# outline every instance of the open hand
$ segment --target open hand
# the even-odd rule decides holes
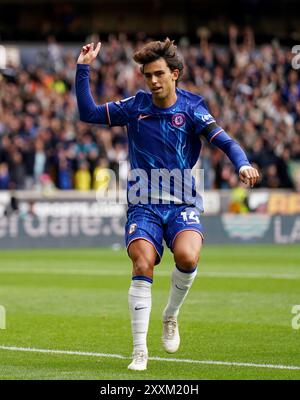
[[[259,178],[259,174],[257,170],[254,168],[250,166],[244,166],[240,168],[239,176],[240,180],[246,184],[250,184],[251,188],[252,187],[257,183]]]
[[[94,48],[94,43],[91,43],[83,46],[81,50],[80,54],[77,61],[78,64],[91,64],[92,62],[97,56],[100,50],[101,46],[101,42],[98,42],[98,43],[95,49]]]

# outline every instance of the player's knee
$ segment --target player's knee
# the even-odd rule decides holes
[[[174,254],[175,263],[179,266],[177,267],[187,270],[194,269],[197,264],[199,260],[199,253],[195,251],[182,250]]]
[[[136,276],[148,276],[153,274],[153,270],[154,266],[153,260],[152,260],[148,258],[143,255],[141,255],[133,260],[133,274]]]

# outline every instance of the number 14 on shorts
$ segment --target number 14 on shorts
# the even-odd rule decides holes
[[[180,213],[183,218],[183,222],[184,221],[188,223],[195,223],[195,222],[199,224],[200,222],[199,216],[196,215],[195,211],[184,211]]]

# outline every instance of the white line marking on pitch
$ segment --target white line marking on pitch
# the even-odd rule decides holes
[[[62,275],[95,276],[130,276],[129,271],[114,271],[112,275],[112,270],[91,270],[83,268],[81,269],[59,269],[55,268],[51,269],[35,268],[10,268],[0,267],[0,273],[19,274],[39,274]],[[204,277],[207,278],[227,278],[250,279],[277,279],[282,280],[300,280],[300,274],[288,273],[280,273],[274,274],[261,272],[257,273],[253,272],[232,272],[228,271],[224,272],[203,271],[199,271],[198,278]],[[170,277],[170,271],[157,271],[157,275],[159,276]]]
[[[183,363],[209,365],[232,366],[244,367],[265,368],[273,369],[292,370],[300,370],[300,366],[279,365],[267,364],[246,363],[238,362],[217,361],[207,360],[195,360],[187,359],[169,358],[153,357],[149,357],[149,360],[157,361],[161,361]],[[90,352],[73,351],[67,350],[57,350],[43,349],[29,348],[10,346],[4,346],[0,345],[0,350],[20,351],[40,353],[55,354],[75,355],[84,356],[99,357],[108,358],[129,359],[131,358],[122,355],[114,354],[110,354]]]

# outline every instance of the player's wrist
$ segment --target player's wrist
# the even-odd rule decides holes
[[[77,69],[88,69],[90,66],[90,64],[86,63],[78,62],[77,65]]]
[[[252,168],[251,165],[244,165],[240,167],[239,170],[239,174],[243,172],[243,171],[247,169]]]

